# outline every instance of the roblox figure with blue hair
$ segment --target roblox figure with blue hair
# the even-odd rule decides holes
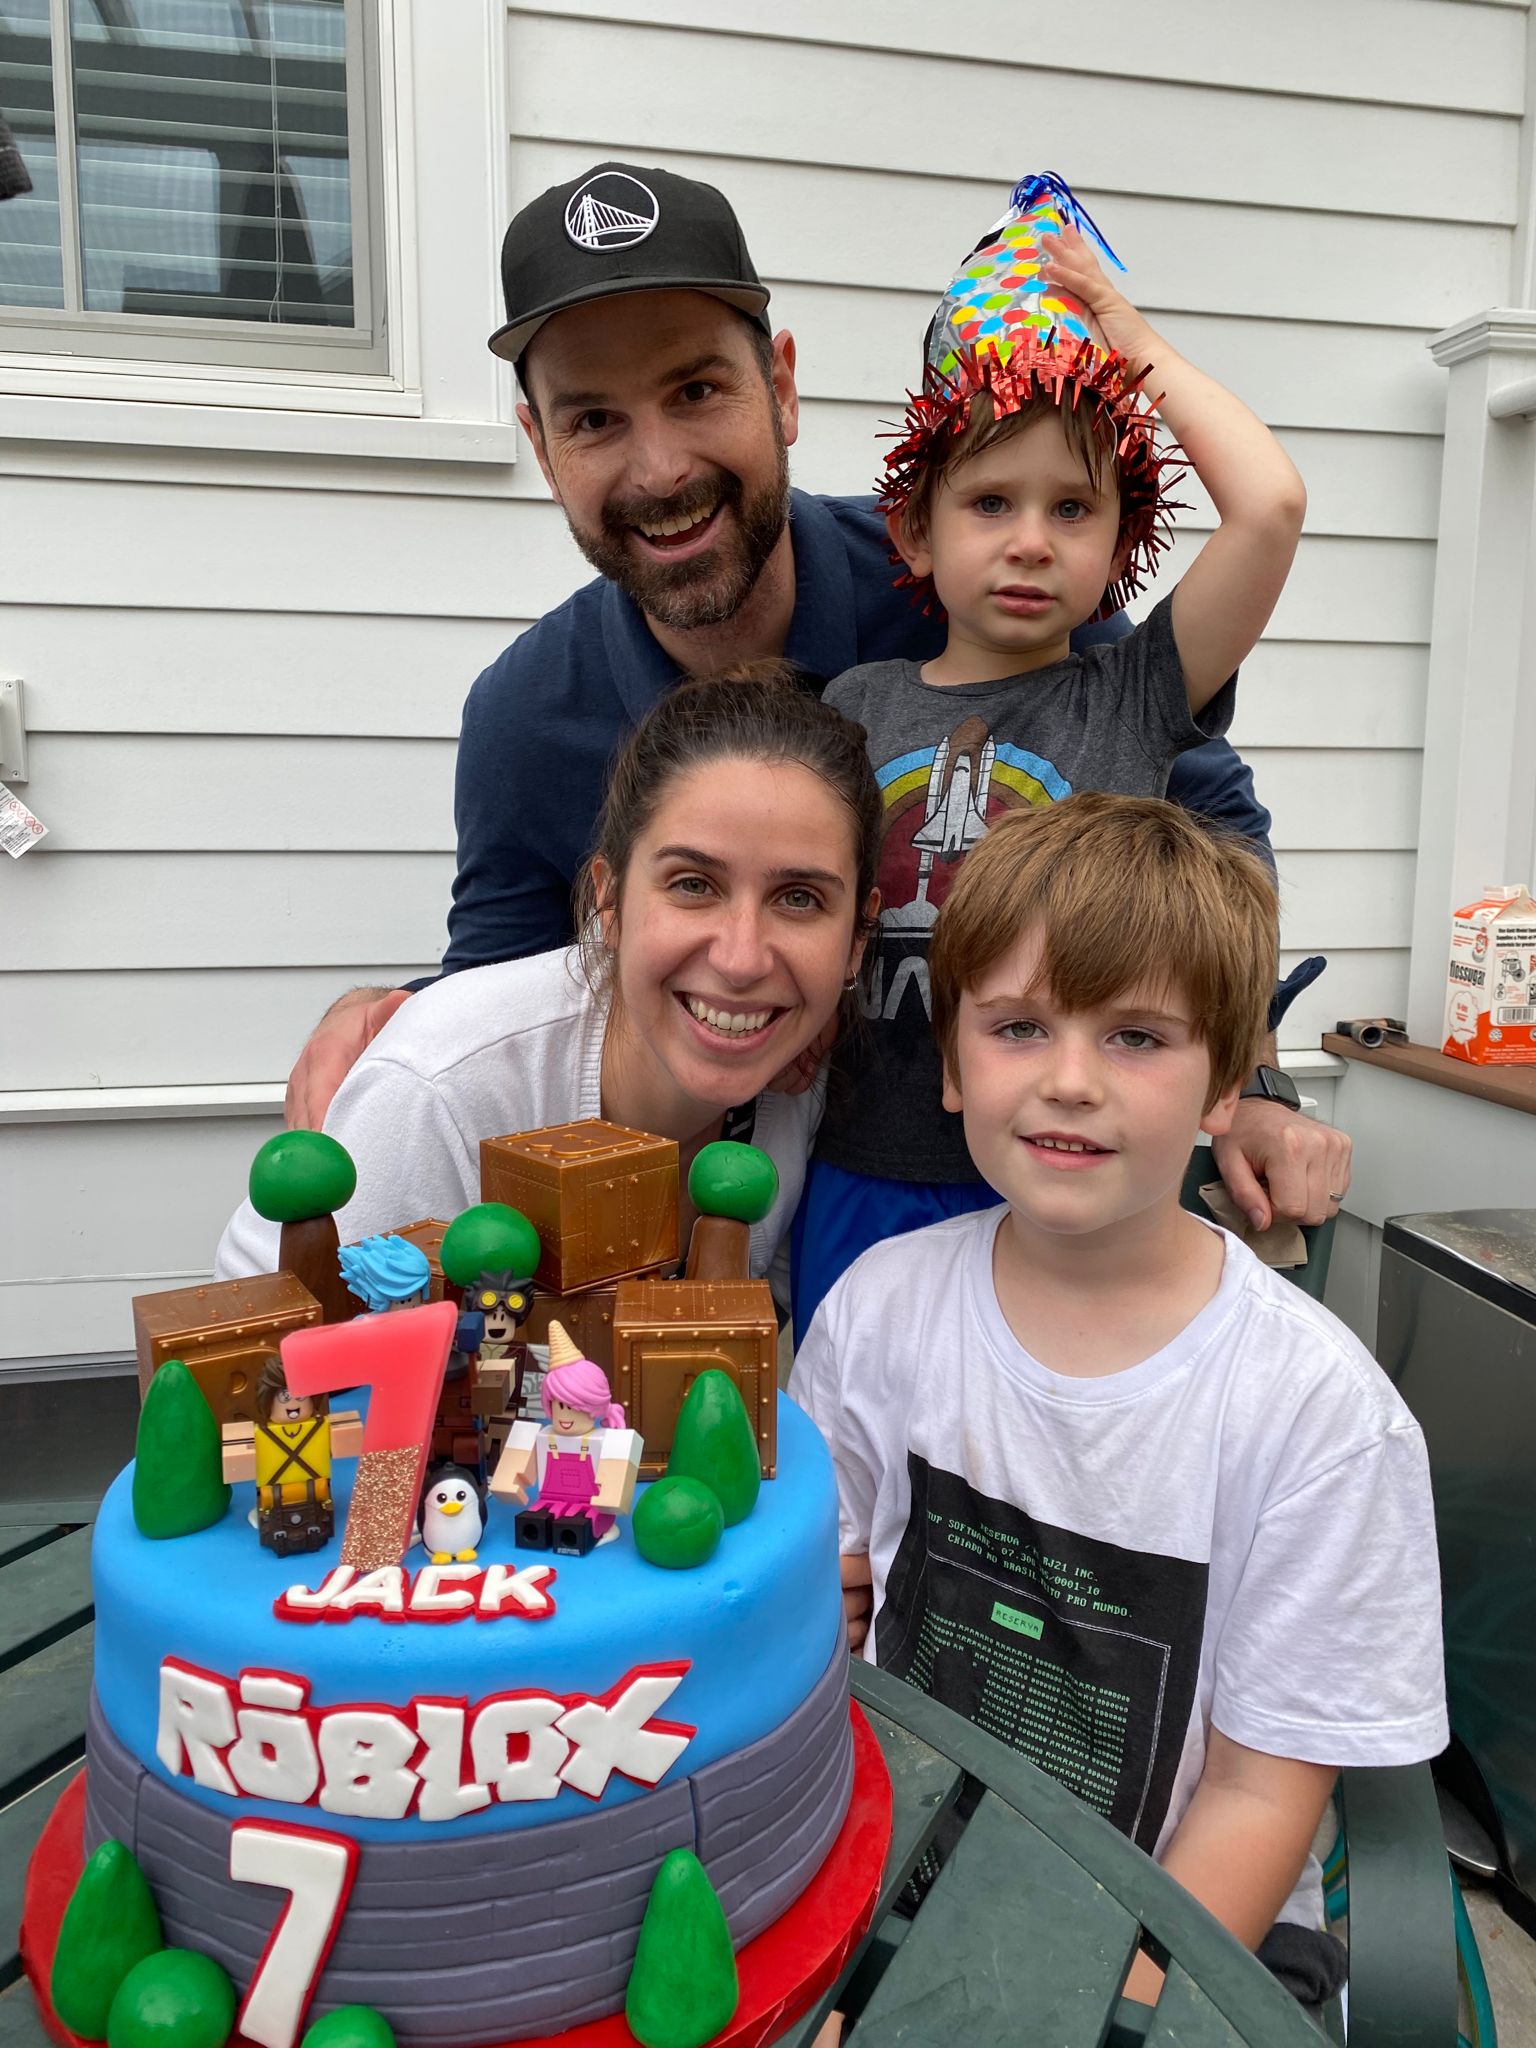
[[[405,1238],[392,1235],[376,1235],[339,1250],[340,1272],[349,1291],[361,1300],[367,1313],[381,1313],[425,1303],[429,1298],[431,1273],[426,1253]]]

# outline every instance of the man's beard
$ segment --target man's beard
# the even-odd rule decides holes
[[[789,505],[788,458],[776,407],[769,407],[777,456],[773,476],[749,496],[739,476],[720,469],[669,498],[612,498],[604,505],[600,530],[583,530],[571,522],[572,536],[594,569],[620,587],[651,620],[675,631],[723,625],[734,616],[751,593],[786,527]],[[638,558],[633,542],[634,526],[696,516],[718,505],[725,515],[719,536],[703,556],[674,564]]]

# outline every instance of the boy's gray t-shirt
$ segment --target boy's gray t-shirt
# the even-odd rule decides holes
[[[964,856],[984,835],[988,821],[1017,806],[1050,804],[1082,789],[1162,797],[1176,755],[1224,734],[1231,719],[1236,680],[1228,682],[1197,717],[1191,714],[1171,622],[1171,599],[1164,599],[1131,635],[1089,648],[1050,667],[996,682],[941,686],[924,684],[918,664],[897,659],[851,669],[828,685],[824,700],[864,726],[885,809],[879,879],[882,909],[866,1003],[868,1029],[850,1035],[835,1055],[816,1158],[860,1174],[932,1184],[976,1183],[959,1118],[941,1108],[941,1066],[932,1034],[927,955],[933,923]]]

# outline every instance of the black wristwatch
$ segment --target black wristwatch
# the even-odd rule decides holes
[[[1301,1107],[1300,1096],[1294,1081],[1283,1070],[1267,1065],[1260,1065],[1240,1091],[1239,1099],[1256,1098],[1271,1100],[1298,1112]]]

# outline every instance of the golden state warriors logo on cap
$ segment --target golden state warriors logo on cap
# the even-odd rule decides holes
[[[595,252],[624,249],[645,240],[654,230],[659,220],[659,204],[652,190],[640,181],[623,173],[604,170],[586,181],[573,195],[566,208],[564,224],[569,239],[580,248]]]

